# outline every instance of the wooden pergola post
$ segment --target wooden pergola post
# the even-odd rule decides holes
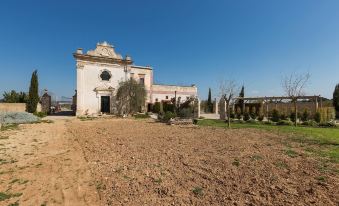
[[[243,102],[242,107],[242,115],[244,115],[245,111],[245,99],[243,97],[243,101],[241,102]]]

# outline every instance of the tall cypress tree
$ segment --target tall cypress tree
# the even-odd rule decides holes
[[[33,113],[36,112],[38,101],[39,103],[38,86],[38,79],[37,70],[35,70],[32,74],[29,90],[28,99],[26,104],[26,108],[27,112]]]
[[[208,112],[212,112],[213,110],[213,105],[211,97],[211,88],[209,88],[208,96],[207,105],[207,110]]]
[[[338,115],[339,111],[339,84],[337,84],[333,93],[333,106],[334,106],[337,113]]]
[[[241,110],[241,114],[244,114],[243,107],[244,100],[243,99],[239,99],[238,103]],[[243,85],[239,94],[240,95],[238,96],[243,98],[245,94],[244,93],[244,87]]]

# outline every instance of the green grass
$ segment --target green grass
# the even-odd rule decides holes
[[[7,125],[2,125],[0,131],[13,130],[15,130],[19,128],[18,125],[19,124],[5,124]]]
[[[153,179],[153,183],[154,182],[158,184],[162,183],[162,179],[160,178],[156,178],[158,179]]]
[[[193,188],[192,192],[197,196],[202,196],[203,194],[203,189],[200,187],[197,187]]]
[[[82,116],[78,116],[77,118],[81,120],[79,121],[89,121],[97,119],[96,117]]]
[[[18,197],[22,195],[22,193],[15,193],[11,194],[13,193],[8,193],[0,192],[0,201],[5,201],[3,200],[9,199],[14,197]]]
[[[288,166],[285,162],[281,161],[278,161],[274,163],[275,166],[282,169],[287,169],[288,167]]]
[[[293,158],[298,156],[298,153],[291,149],[286,149],[285,152],[285,154],[292,158]]]
[[[19,203],[17,202],[13,203],[12,203],[7,206],[19,206]]]
[[[14,179],[9,183],[12,184],[17,183],[21,185],[21,184],[25,184],[29,181],[28,180],[18,179]]]
[[[254,161],[258,161],[263,159],[263,157],[259,155],[253,155],[252,157],[251,155],[251,160]]]
[[[134,117],[136,119],[146,119],[151,117],[147,114],[135,114]]]
[[[296,127],[292,126],[282,126],[272,125],[257,123],[231,123],[231,129],[252,128],[264,130],[272,132],[286,134],[289,136],[289,140],[303,144],[314,145],[318,146],[320,148],[315,149],[313,153],[320,156],[329,158],[333,161],[339,163],[339,128],[328,128],[312,127],[300,126]],[[205,126],[210,126],[214,127],[227,128],[227,125],[224,121],[220,120],[203,119],[198,121],[196,125]],[[294,155],[288,152],[287,151],[288,155]]]
[[[240,165],[240,161],[238,159],[234,159],[234,162],[233,160],[232,165],[233,165],[238,167]]]

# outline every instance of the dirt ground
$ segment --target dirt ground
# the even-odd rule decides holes
[[[68,128],[80,145],[89,164],[99,192],[102,205],[339,205],[339,189],[338,172],[328,169],[337,165],[326,165],[326,171],[320,170],[324,163],[305,153],[301,146],[288,141],[288,137],[252,129],[237,129],[231,130],[208,128],[170,126],[150,121],[124,120],[97,120],[74,123]]]
[[[97,205],[99,198],[94,182],[91,182],[91,175],[81,149],[78,144],[73,144],[72,139],[67,132],[66,125],[70,122],[61,119],[49,124],[47,123],[20,125],[18,129],[8,131],[0,131],[0,204],[5,206],[16,203],[21,206],[64,205],[74,206],[93,205]]]
[[[103,119],[86,121],[56,119],[54,123],[23,125],[17,130],[0,132],[0,192],[13,195],[9,198],[0,202],[4,206],[17,202],[21,205],[171,205],[339,205],[338,189],[339,185],[337,164],[321,160],[305,151],[305,145],[291,141],[285,136],[253,129],[235,129],[229,130],[203,127],[187,126],[183,127],[166,125],[149,120],[115,119]]]

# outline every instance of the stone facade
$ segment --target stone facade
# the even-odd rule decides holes
[[[49,114],[50,114],[51,104],[51,97],[48,93],[46,89],[40,100],[41,106],[41,111],[46,113]]]
[[[76,115],[85,115],[98,114],[102,112],[107,113],[115,113],[116,109],[114,104],[115,100],[115,95],[118,88],[119,82],[132,78],[144,85],[147,92],[146,103],[145,108],[150,108],[150,105],[157,101],[166,101],[176,96],[181,99],[186,99],[190,96],[197,96],[197,87],[193,86],[158,85],[153,83],[153,69],[149,66],[138,66],[134,65],[131,57],[127,56],[123,57],[119,54],[115,52],[115,48],[106,42],[98,43],[95,50],[91,50],[84,54],[82,49],[78,49],[73,55],[76,60],[77,82],[76,109]]]

